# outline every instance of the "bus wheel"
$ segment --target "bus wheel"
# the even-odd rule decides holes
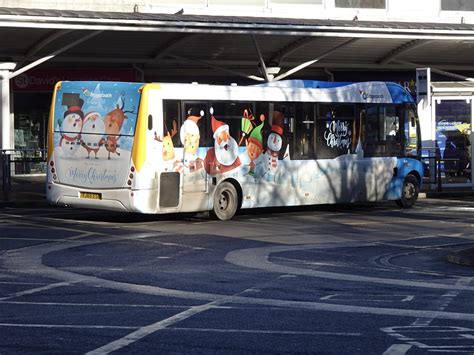
[[[213,206],[213,212],[214,216],[220,220],[228,220],[232,218],[235,214],[237,210],[238,206],[238,195],[236,190],[233,184],[229,182],[222,182],[217,188],[214,195]]]
[[[419,192],[419,183],[417,178],[413,175],[410,174],[405,177],[402,188],[401,194],[401,198],[395,201],[399,207],[405,208],[409,208],[413,206],[417,200]]]

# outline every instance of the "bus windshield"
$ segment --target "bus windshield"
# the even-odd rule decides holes
[[[133,83],[103,82],[62,82],[57,90],[53,108],[54,112],[53,132],[54,154],[57,174],[59,182],[68,185],[101,188],[114,188],[123,186],[126,179],[126,174],[121,172],[117,167],[129,164],[136,124],[139,105],[141,84]]]

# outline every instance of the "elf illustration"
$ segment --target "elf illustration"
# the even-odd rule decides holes
[[[249,166],[249,170],[247,174],[256,177],[256,169],[258,164],[261,164],[257,162],[263,150],[263,144],[262,129],[264,125],[264,122],[263,122],[251,131],[249,136],[246,142],[246,148],[248,156],[250,160]]]

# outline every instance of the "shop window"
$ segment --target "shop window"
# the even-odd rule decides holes
[[[385,9],[386,7],[386,0],[335,0],[335,6],[338,8],[357,8],[378,9]]]
[[[460,0],[441,0],[441,10],[444,11],[474,11],[474,2],[472,1]]]
[[[323,0],[270,0],[271,5],[272,4],[285,5],[321,5],[323,4]]]
[[[261,7],[265,6],[266,2],[265,0],[209,0],[209,6],[213,6],[217,5],[218,6],[257,6]]]
[[[355,105],[342,105],[318,104],[318,113],[316,121],[316,157],[319,159],[332,159],[344,154],[352,153],[355,149],[353,142],[354,136],[354,128],[356,125]]]
[[[436,116],[436,131],[437,145],[439,149],[442,160],[442,170],[444,171],[449,182],[456,182],[463,183],[471,180],[471,166],[472,156],[471,139],[472,129],[471,122],[472,118],[471,113],[471,101],[467,100],[436,100],[435,112]]]

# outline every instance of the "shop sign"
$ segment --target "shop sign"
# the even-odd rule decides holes
[[[12,91],[17,92],[52,92],[55,84],[59,81],[112,81],[133,82],[137,82],[137,71],[133,69],[123,68],[116,68],[112,69],[104,68],[49,68],[47,69],[36,69],[30,70],[13,78],[11,82]]]

